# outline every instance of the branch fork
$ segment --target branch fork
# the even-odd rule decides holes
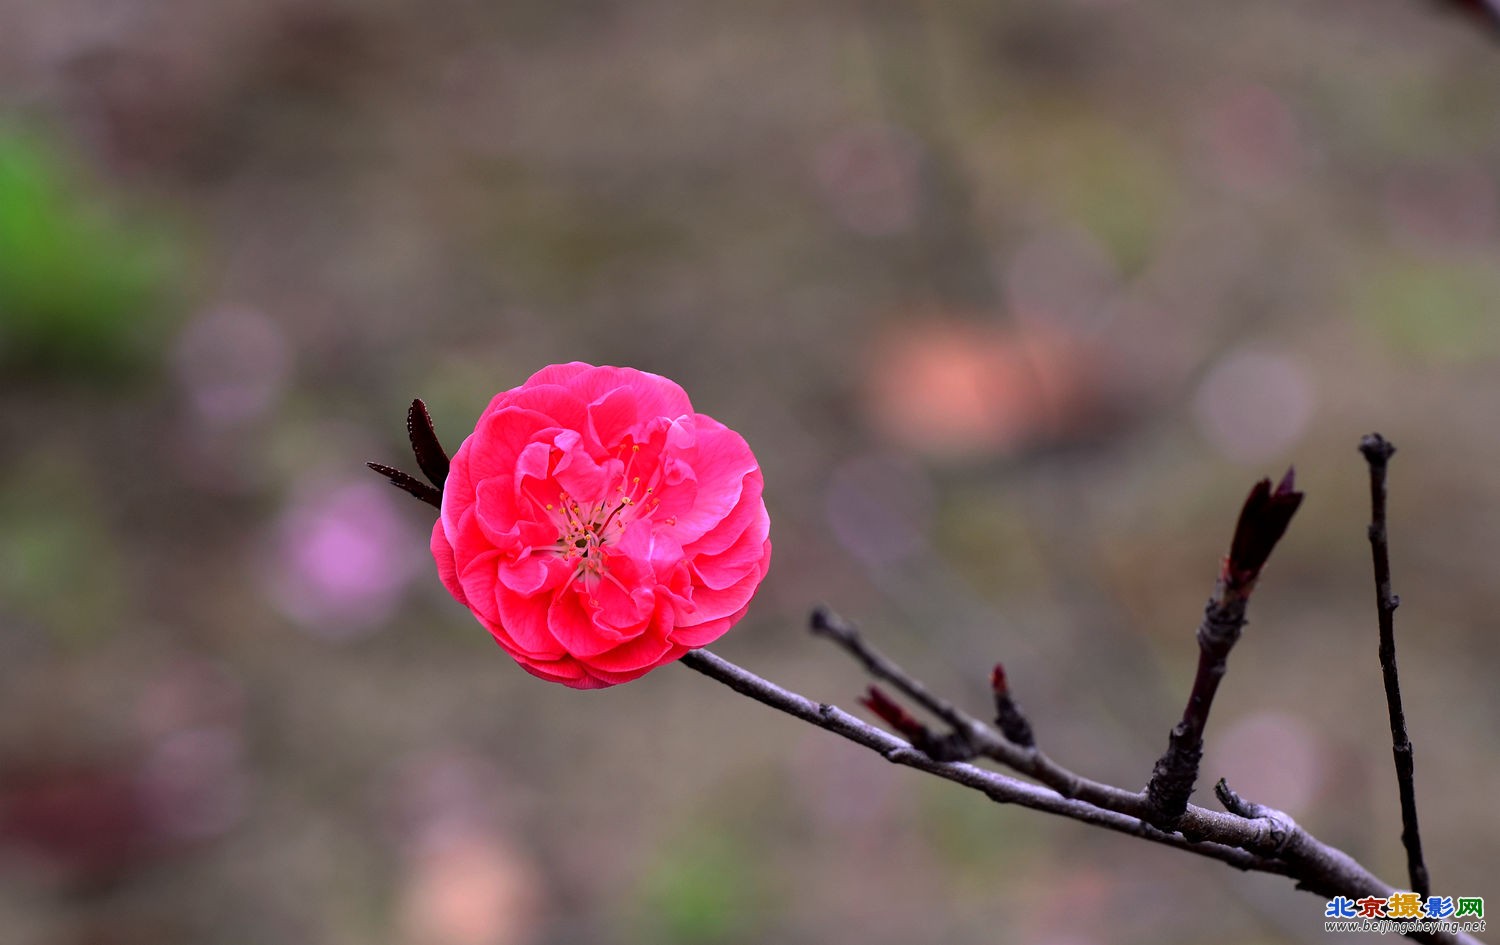
[[[891,687],[870,686],[861,703],[899,735],[872,727],[829,703],[813,703],[703,649],[690,651],[681,662],[751,698],[872,749],[886,759],[964,785],[999,803],[1015,804],[1180,849],[1239,869],[1288,876],[1300,888],[1325,897],[1389,897],[1397,891],[1347,854],[1317,839],[1286,813],[1240,796],[1221,778],[1213,790],[1225,811],[1214,811],[1188,803],[1199,773],[1206,723],[1230,653],[1242,634],[1248,602],[1264,567],[1302,501],[1291,469],[1273,489],[1270,479],[1255,484],[1242,507],[1230,549],[1196,632],[1200,660],[1189,699],[1145,790],[1133,791],[1089,779],[1058,764],[1039,748],[1029,719],[1014,700],[1004,666],[997,664],[990,676],[996,711],[993,725],[973,716],[941,696],[866,641],[856,626],[821,605],[811,613],[810,630],[841,648],[874,679]],[[1468,933],[1412,932],[1409,937],[1424,942],[1477,943]],[[934,717],[942,729],[921,721],[900,702],[902,698]],[[1381,597],[1381,625],[1389,622],[1395,595]],[[1021,777],[979,766],[992,761]],[[1398,740],[1397,772],[1404,769]]]

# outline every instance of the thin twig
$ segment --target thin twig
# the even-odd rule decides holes
[[[982,793],[998,803],[1008,803],[1064,817],[1221,861],[1238,869],[1288,876],[1301,888],[1325,897],[1388,897],[1397,891],[1342,851],[1320,842],[1285,815],[1258,818],[1188,806],[1176,832],[1161,830],[1138,819],[964,762],[938,762],[899,738],[862,721],[830,704],[812,702],[704,649],[689,651],[681,660],[688,667],[752,699],[875,751],[888,761],[932,774]],[[1410,934],[1416,941],[1460,945],[1479,945],[1478,940],[1464,933],[1439,932]]]
[[[1399,683],[1394,633],[1394,613],[1401,601],[1392,591],[1388,547],[1386,508],[1388,463],[1396,448],[1377,432],[1362,438],[1360,448],[1369,468],[1372,513],[1368,533],[1372,554],[1379,628],[1379,657],[1386,695],[1403,825],[1402,841],[1406,851],[1411,888],[1425,899],[1430,893],[1430,880],[1422,851],[1415,797],[1413,748],[1408,736]]]
[[[872,676],[889,682],[970,742],[978,753],[1042,783],[1064,797],[1078,799],[1126,816],[1146,818],[1149,812],[1145,796],[1085,778],[1059,765],[1033,744],[1023,745],[1013,742],[981,720],[964,712],[948,701],[936,695],[925,685],[866,641],[855,625],[821,605],[812,612],[811,625],[813,632],[831,640],[860,662]]]
[[[1171,823],[1182,814],[1195,787],[1203,752],[1203,735],[1218,686],[1227,670],[1227,659],[1244,626],[1247,599],[1243,594],[1229,591],[1221,584],[1207,605],[1196,635],[1199,647],[1199,660],[1192,688],[1181,720],[1170,733],[1168,749],[1155,764],[1147,789],[1155,819],[1162,823]]]
[[[1171,730],[1168,749],[1156,762],[1147,788],[1152,820],[1159,826],[1171,826],[1185,810],[1197,780],[1203,749],[1203,736],[1217,688],[1227,670],[1227,660],[1245,625],[1245,610],[1260,573],[1304,497],[1295,490],[1294,472],[1290,469],[1273,492],[1268,478],[1255,484],[1241,510],[1230,550],[1196,633],[1200,656],[1192,688],[1180,722]]]

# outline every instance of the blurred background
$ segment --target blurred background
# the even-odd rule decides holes
[[[363,469],[367,459],[413,468],[402,428],[409,398],[424,396],[451,451],[491,396],[552,361],[626,364],[668,375],[751,442],[765,469],[776,559],[749,617],[715,649],[786,686],[852,707],[866,680],[848,660],[803,630],[810,605],[825,600],[933,685],[983,712],[989,666],[1001,659],[1047,750],[1085,774],[1142,785],[1189,688],[1197,620],[1247,488],[1294,462],[1308,500],[1267,571],[1210,726],[1204,784],[1223,776],[1400,883],[1405,864],[1376,650],[1360,435],[1376,428],[1393,440],[1392,527],[1400,651],[1434,891],[1497,898],[1500,536],[1500,49],[1473,22],[1424,0],[955,2],[228,0],[5,0],[0,21],[0,939],[18,945],[308,942],[335,945],[630,945],[1304,942],[1321,938],[1322,902],[1284,883],[989,802],[788,720],[675,665],[614,690],[581,694],[525,676],[438,584],[425,544],[433,513]]]

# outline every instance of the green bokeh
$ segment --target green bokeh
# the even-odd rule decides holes
[[[637,903],[640,911],[635,941],[657,945],[724,945],[730,943],[759,941],[754,932],[764,916],[765,888],[757,868],[758,858],[746,843],[729,833],[705,828],[666,845],[643,880]]]
[[[1490,259],[1471,264],[1456,260],[1427,260],[1400,257],[1367,270],[1353,289],[1354,310],[1365,314],[1369,324],[1382,341],[1403,352],[1434,362],[1467,362],[1493,356],[1500,344],[1500,331],[1493,316],[1500,310],[1500,280]]]
[[[85,182],[60,151],[36,137],[0,126],[0,366],[73,374],[116,373],[142,365],[158,351],[171,321],[171,291],[182,270],[180,252],[166,231],[153,224],[116,215],[107,196]]]
[[[127,587],[120,552],[108,528],[97,498],[74,469],[60,461],[35,461],[30,469],[17,471],[0,484],[0,611],[0,616],[8,612],[36,622],[52,637],[66,644],[88,644],[108,633],[124,602]]]

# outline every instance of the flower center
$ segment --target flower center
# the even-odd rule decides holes
[[[576,561],[579,571],[597,571],[603,567],[602,547],[616,539],[623,530],[627,520],[619,514],[628,509],[628,503],[620,500],[610,509],[603,501],[586,507],[564,491],[559,494],[557,505],[547,504],[547,510],[556,512],[560,510],[559,535],[556,551],[570,561]]]
[[[608,490],[606,497],[591,504],[581,503],[564,490],[560,492],[556,503],[546,503],[545,507],[559,527],[559,539],[553,550],[575,565],[573,577],[607,576],[602,548],[615,542],[632,522],[644,515],[648,515],[660,505],[660,499],[653,494],[660,479],[660,470],[653,475],[649,483],[642,483],[641,476],[633,474],[634,461],[641,448],[637,443],[621,447],[623,470],[613,489]]]

